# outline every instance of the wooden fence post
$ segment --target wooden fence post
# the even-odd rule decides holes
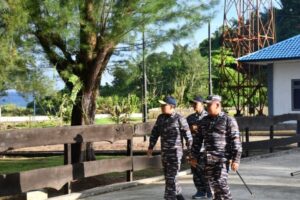
[[[71,144],[64,144],[64,165],[72,164],[71,163]],[[71,182],[66,183],[63,187],[64,193],[65,194],[70,194],[71,192]]]
[[[300,120],[297,120],[297,127],[296,134],[299,135],[300,135]],[[300,142],[298,142],[298,147],[300,147]]]
[[[127,182],[129,182],[133,181],[133,151],[132,147],[133,145],[133,141],[134,140],[131,139],[127,140],[127,156],[130,156],[132,159],[131,158],[132,166],[131,170],[126,171],[127,175]]]
[[[274,139],[274,127],[272,124],[270,127],[270,144],[272,144],[272,140]],[[273,151],[273,147],[270,146],[269,151],[271,154]]]
[[[246,127],[245,129],[245,133],[246,139],[245,137],[246,140],[246,144],[248,148],[249,142],[249,127]],[[246,147],[245,156],[248,157],[249,155],[249,151]]]

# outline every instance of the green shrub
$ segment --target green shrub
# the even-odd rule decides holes
[[[17,116],[32,115],[33,112],[32,109],[21,107],[19,107],[14,104],[5,104],[7,105],[2,105],[1,108],[1,112],[2,116]]]
[[[120,123],[121,122],[126,123],[129,121],[129,117],[131,113],[139,111],[141,103],[139,98],[135,95],[130,94],[125,98],[117,96],[116,95],[111,97],[98,97],[97,102],[97,111],[101,113],[110,114],[111,114],[112,118],[112,120],[116,122],[116,123]]]

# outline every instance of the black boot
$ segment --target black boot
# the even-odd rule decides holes
[[[180,195],[176,195],[176,199],[179,200],[185,200],[185,199],[182,194],[178,194]]]

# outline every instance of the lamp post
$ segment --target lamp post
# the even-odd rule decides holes
[[[209,85],[208,89],[209,95],[212,95],[212,80],[211,71],[212,73],[211,64],[211,41],[210,20],[208,22],[208,45],[209,43],[208,48],[208,73],[209,71],[208,75],[209,75],[208,77]]]
[[[145,61],[145,32],[143,28],[142,37],[142,59],[143,77],[143,96],[142,100],[143,104],[143,123],[147,122],[148,115],[147,112],[147,77]],[[145,137],[144,135],[144,141],[148,140],[147,139],[146,135]]]
[[[33,113],[34,119],[35,121],[36,111],[36,96],[34,90],[33,93]]]
[[[142,100],[143,104],[143,122],[147,122],[147,117],[148,119],[147,112],[147,76],[146,72],[145,57],[145,34],[143,29],[142,36],[142,60],[143,76],[143,96]]]

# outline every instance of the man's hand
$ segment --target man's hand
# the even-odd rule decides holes
[[[153,149],[148,149],[147,153],[148,157],[152,157]]]
[[[196,133],[198,129],[198,126],[196,125],[191,125],[190,128],[191,132]]]
[[[231,164],[231,168],[234,172],[238,170],[239,166],[239,163],[236,162],[232,162]]]
[[[198,163],[197,164],[197,159],[192,158],[188,157],[190,158],[187,158],[188,163],[193,167],[196,168]]]

